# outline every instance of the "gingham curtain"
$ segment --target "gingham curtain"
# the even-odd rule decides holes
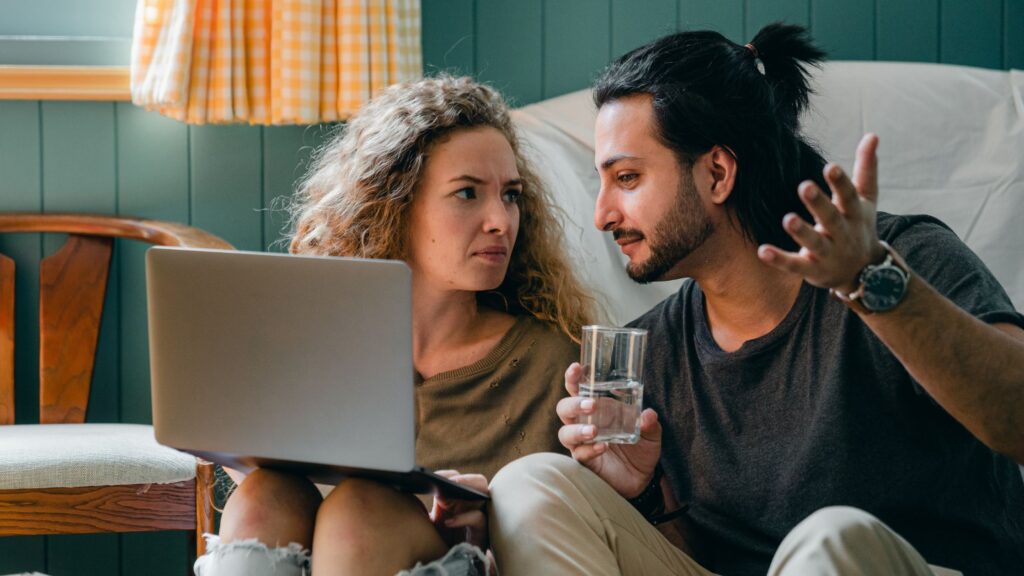
[[[421,75],[420,0],[138,0],[131,56],[131,89],[133,103],[192,124],[247,122],[253,124],[300,124],[344,120],[379,89],[393,83],[416,79]]]

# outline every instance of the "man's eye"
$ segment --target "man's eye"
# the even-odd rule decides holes
[[[617,178],[620,183],[627,184],[631,183],[638,178],[638,174],[634,173],[625,173],[617,176]]]
[[[517,189],[511,189],[504,192],[504,198],[506,202],[512,203],[517,202],[522,195],[522,191]]]
[[[462,199],[473,199],[476,197],[475,192],[472,188],[467,187],[459,190],[454,193],[455,196]]]

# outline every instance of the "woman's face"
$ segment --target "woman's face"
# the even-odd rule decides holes
[[[443,290],[483,291],[497,288],[504,279],[517,235],[520,216],[518,202],[522,187],[514,153],[507,139],[495,128],[480,127],[457,130],[431,148],[410,209],[409,264],[417,280]]]

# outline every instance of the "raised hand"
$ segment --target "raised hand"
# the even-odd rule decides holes
[[[640,440],[635,444],[611,444],[604,442],[593,442],[596,432],[595,426],[588,424],[577,424],[577,418],[582,415],[592,414],[595,407],[594,400],[578,397],[582,367],[577,363],[572,363],[565,373],[565,385],[570,396],[559,401],[556,411],[563,424],[559,431],[559,440],[572,454],[575,459],[593,471],[624,497],[629,498],[636,496],[647,486],[653,476],[655,467],[660,457],[662,428],[653,409],[645,409],[641,415]]]
[[[879,138],[870,132],[862,138],[857,149],[852,181],[838,165],[828,164],[823,171],[832,194],[831,200],[813,181],[803,181],[798,188],[799,197],[816,221],[813,226],[794,213],[787,214],[783,220],[784,229],[801,247],[799,252],[787,252],[775,246],[766,244],[759,247],[758,256],[763,262],[780,269],[803,276],[807,282],[818,287],[834,289],[846,295],[857,288],[859,274],[867,265],[881,261],[885,253],[877,237],[876,220],[876,206],[878,195],[877,162],[876,152]]]

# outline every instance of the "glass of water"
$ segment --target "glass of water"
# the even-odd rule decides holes
[[[640,419],[643,391],[642,366],[647,334],[646,329],[620,328],[590,325],[582,328],[581,364],[583,371],[579,389],[579,396],[595,400],[595,409],[591,414],[578,416],[578,423],[594,425],[596,430],[595,442],[624,443],[636,443],[640,436]]]

